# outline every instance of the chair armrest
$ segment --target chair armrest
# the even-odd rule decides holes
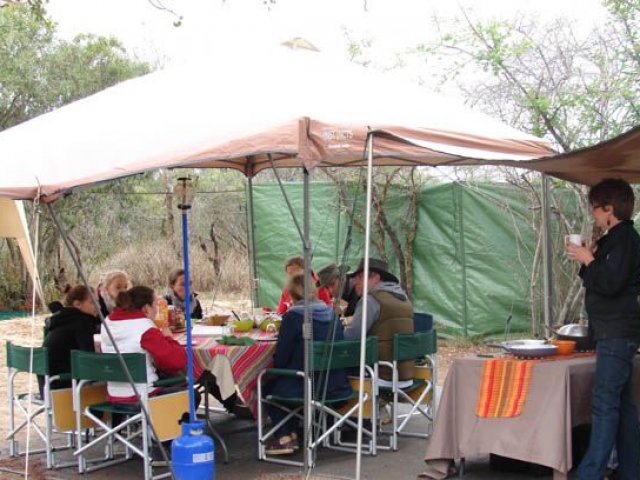
[[[153,383],[154,388],[155,387],[165,387],[178,385],[187,382],[186,378],[182,376],[177,376],[179,377],[173,377],[161,379]]]

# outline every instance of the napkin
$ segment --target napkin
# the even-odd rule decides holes
[[[232,335],[223,335],[221,338],[217,339],[217,342],[222,345],[230,345],[245,346],[249,346],[256,345],[256,341],[250,337],[236,337]]]

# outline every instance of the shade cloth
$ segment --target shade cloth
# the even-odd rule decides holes
[[[520,416],[511,418],[480,418],[475,415],[475,410],[482,369],[483,359],[473,357],[454,360],[445,382],[441,399],[434,423],[434,430],[428,444],[425,456],[427,478],[442,479],[447,477],[452,459],[490,453],[551,467],[560,479],[573,467],[571,429],[575,426],[590,423],[591,413],[590,395],[595,367],[595,357],[582,357],[556,361],[538,363],[534,369],[528,398]],[[637,356],[634,372],[633,392],[636,403],[640,403],[640,360]]]

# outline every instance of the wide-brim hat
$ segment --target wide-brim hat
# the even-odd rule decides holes
[[[387,262],[383,260],[375,258],[369,258],[369,271],[371,271],[379,274],[382,281],[398,283],[400,282],[396,276],[389,272]],[[365,259],[363,257],[359,263],[355,271],[348,273],[347,276],[351,278],[364,270],[364,263]]]

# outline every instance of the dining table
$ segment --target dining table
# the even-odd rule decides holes
[[[455,460],[460,460],[463,467],[465,457],[491,454],[549,467],[553,470],[553,480],[566,479],[568,473],[574,465],[572,449],[572,428],[591,423],[591,393],[595,368],[595,353],[575,356],[558,356],[533,363],[529,379],[528,390],[522,401],[517,415],[488,417],[479,414],[481,384],[486,377],[483,368],[490,359],[478,356],[458,358],[453,361],[445,381],[434,423],[433,433],[428,442],[425,455],[426,469],[419,477],[437,480],[441,480],[456,473]],[[633,382],[633,393],[636,403],[640,405],[640,357],[636,355]]]
[[[205,370],[210,371],[216,378],[222,398],[226,399],[235,392],[257,418],[258,399],[257,394],[257,383],[260,372],[272,365],[276,342],[276,337],[258,329],[254,329],[248,332],[237,332],[232,335],[237,338],[249,337],[256,342],[252,345],[233,345],[220,343],[223,333],[218,334],[198,335],[196,330],[192,334],[193,370],[194,378],[199,378]],[[180,333],[173,337],[182,343],[186,343],[186,333]]]

